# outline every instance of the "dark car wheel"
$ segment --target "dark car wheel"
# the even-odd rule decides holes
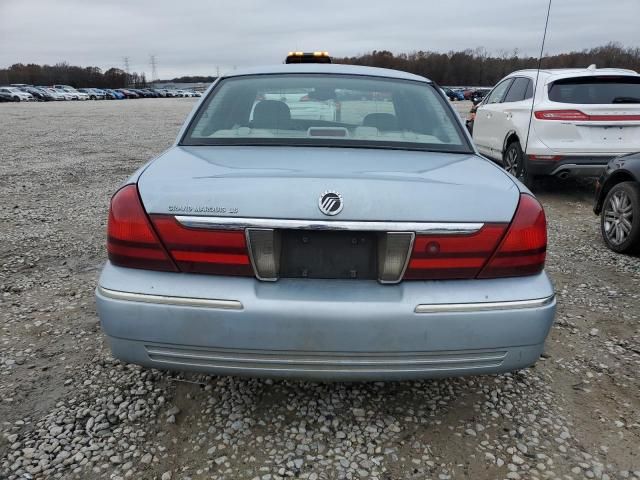
[[[525,157],[518,141],[513,141],[508,146],[503,155],[503,168],[508,172],[514,176],[529,188],[533,188],[534,178],[528,171]]]
[[[612,250],[619,253],[631,253],[640,250],[640,186],[637,182],[627,181],[615,185],[608,193],[605,199],[601,216],[601,232],[606,245]]]

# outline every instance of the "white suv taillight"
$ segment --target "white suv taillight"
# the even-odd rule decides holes
[[[540,110],[534,112],[535,118],[539,120],[548,120],[571,121],[584,121],[589,120],[589,115],[586,114],[578,110]]]
[[[534,112],[535,118],[539,120],[573,121],[636,121],[640,120],[640,115],[632,114],[605,114],[593,115],[587,114],[579,110],[540,110]]]

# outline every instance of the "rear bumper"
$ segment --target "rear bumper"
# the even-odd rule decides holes
[[[578,156],[562,156],[561,160],[556,161],[548,160],[529,159],[527,165],[529,172],[534,175],[539,175],[593,177],[598,177],[606,167],[609,161],[617,155],[606,155],[602,156],[588,155],[582,155]]]
[[[512,279],[428,282],[404,282],[398,285],[381,285],[374,281],[281,280],[272,284],[250,279],[152,272],[114,267],[106,264],[96,294],[99,315],[115,356],[126,361],[156,368],[201,371],[206,373],[328,380],[394,380],[495,373],[523,368],[535,362],[541,353],[555,314],[555,301],[551,284],[545,274]]]

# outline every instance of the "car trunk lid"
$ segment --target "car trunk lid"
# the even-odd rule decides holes
[[[454,154],[416,151],[311,147],[199,147],[174,147],[150,164],[139,179],[139,190],[146,211],[151,214],[318,220],[465,222],[510,222],[518,202],[519,191],[512,179],[492,163],[473,154]],[[321,212],[319,206],[320,195],[329,190],[341,193],[344,205],[340,215],[328,217]]]

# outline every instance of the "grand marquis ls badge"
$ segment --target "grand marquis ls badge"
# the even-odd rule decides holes
[[[333,216],[339,214],[342,210],[344,206],[342,196],[338,192],[332,191],[326,191],[320,196],[319,203],[319,208],[322,213],[329,216]]]

